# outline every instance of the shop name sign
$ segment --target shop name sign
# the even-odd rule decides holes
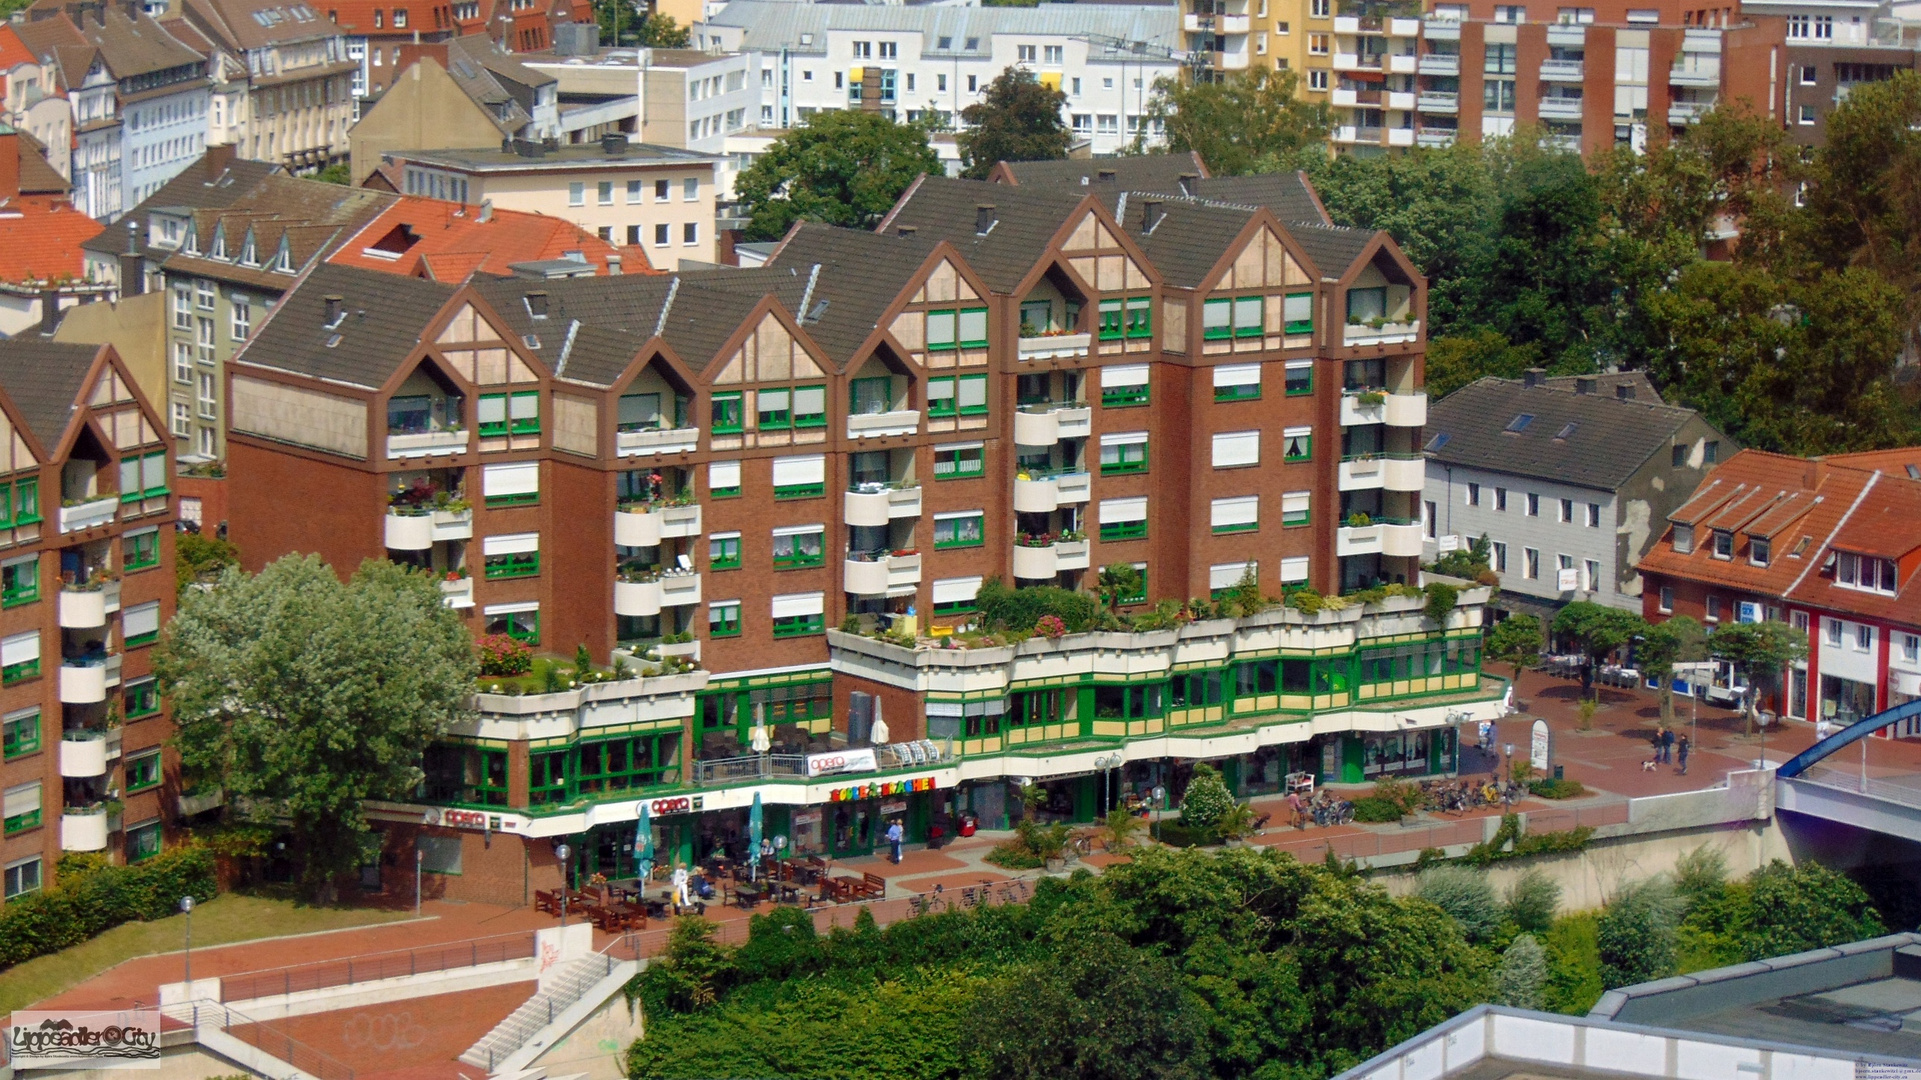
[[[7,1029],[7,1052],[13,1069],[56,1068],[66,1070],[125,1069],[159,1069],[161,1065],[160,1038],[160,1013],[153,1008],[110,1012],[14,1012]]]
[[[807,776],[814,777],[832,773],[870,771],[878,769],[877,757],[874,750],[870,747],[807,755],[806,760]]]
[[[934,776],[896,780],[881,781],[830,790],[829,797],[830,802],[845,802],[931,791],[939,787]]]
[[[446,827],[457,828],[478,828],[490,831],[499,831],[502,827],[502,817],[497,814],[489,814],[483,811],[446,809],[439,812],[439,824]]]
[[[646,804],[650,815],[658,816],[689,812],[702,809],[702,797],[679,796],[656,799]]]

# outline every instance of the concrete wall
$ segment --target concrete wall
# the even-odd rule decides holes
[[[616,993],[602,1003],[580,1024],[559,1039],[532,1063],[552,1076],[583,1074],[586,1080],[624,1080],[624,1055],[627,1047],[643,1033],[639,1005],[629,1003],[624,993]]]

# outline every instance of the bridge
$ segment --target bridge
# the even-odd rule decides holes
[[[1875,732],[1902,721],[1921,716],[1921,699],[1904,703],[1851,724],[1785,762],[1776,771],[1776,808],[1911,841],[1921,841],[1921,756],[1878,754],[1870,761],[1868,738]],[[1858,755],[1843,752],[1850,747],[1858,747]]]

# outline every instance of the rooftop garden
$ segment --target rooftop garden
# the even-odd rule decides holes
[[[477,692],[512,696],[563,692],[594,684],[625,681],[685,673],[698,667],[689,657],[670,656],[654,659],[616,651],[609,666],[594,665],[585,644],[578,647],[572,661],[553,655],[536,656],[530,646],[503,633],[482,636],[476,643],[480,661],[480,674],[476,682]]]

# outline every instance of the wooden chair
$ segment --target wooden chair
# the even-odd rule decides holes
[[[884,877],[871,873],[863,873],[862,878],[857,880],[850,879],[852,888],[858,897],[863,898],[879,899],[884,896],[887,888],[887,881]]]
[[[554,915],[558,915],[560,908],[560,892],[556,890],[536,890],[534,894],[534,906],[538,912]]]

